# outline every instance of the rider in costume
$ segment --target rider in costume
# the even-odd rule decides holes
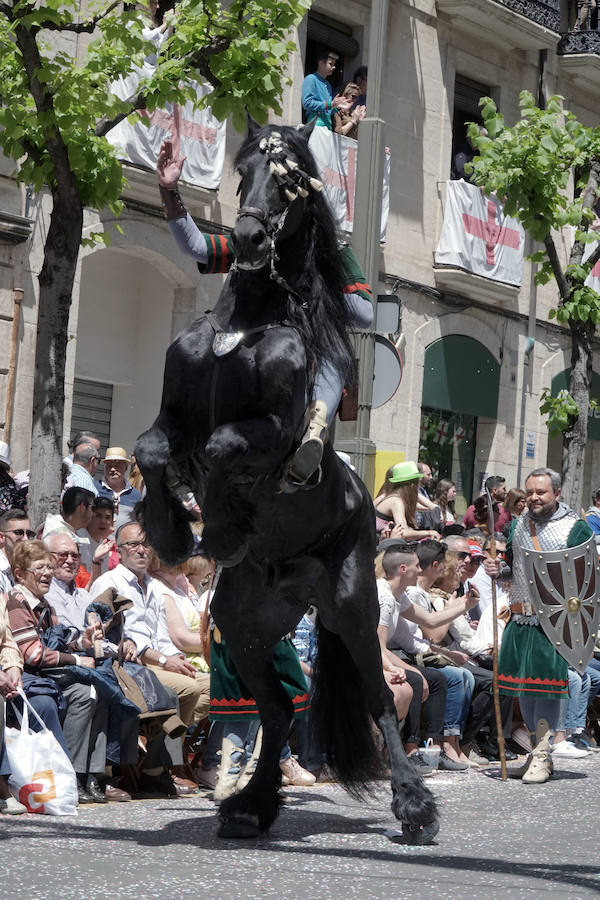
[[[560,560],[551,565],[573,566],[574,557],[582,554],[592,533],[587,523],[560,501],[561,477],[551,469],[542,468],[532,471],[525,482],[527,510],[514,520],[507,544],[506,562],[512,569],[512,581],[509,591],[511,618],[503,636],[498,665],[500,692],[518,697],[523,718],[531,734],[533,750],[523,767],[508,772],[511,777],[520,777],[526,783],[544,783],[552,774],[549,740],[558,726],[561,697],[568,694],[568,660],[573,664],[563,637],[564,608],[559,603],[556,585],[562,585],[563,575],[550,577],[549,556],[541,555],[552,550]],[[485,571],[492,577],[498,577],[501,569],[499,559],[485,560]],[[597,566],[597,559],[591,559],[588,573]],[[560,621],[560,627],[554,632],[550,626]],[[532,569],[532,560],[539,569]]]
[[[180,251],[196,260],[199,270],[202,274],[227,273],[234,261],[234,254],[230,235],[201,233],[184,206],[177,189],[177,185],[185,158],[176,152],[171,141],[164,141],[158,156],[157,173],[164,213]],[[288,468],[285,480],[290,488],[310,487],[317,483],[314,476],[319,467],[323,452],[323,442],[339,405],[344,387],[343,378],[334,366],[325,362],[316,373],[308,426]],[[344,295],[349,324],[362,329],[369,328],[373,320],[372,291],[352,250],[347,245],[342,251],[345,279]]]

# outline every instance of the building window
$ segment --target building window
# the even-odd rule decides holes
[[[305,75],[316,72],[319,52],[323,49],[335,51],[339,57],[336,69],[330,80],[335,95],[348,81],[352,80],[353,74],[360,64],[360,45],[352,33],[352,27],[332,19],[319,13],[312,12],[308,14],[307,27],[307,37],[305,59]],[[307,120],[303,113],[303,121]]]
[[[113,395],[113,384],[77,378],[74,381],[71,421],[71,440],[78,431],[93,431],[100,440],[102,457],[109,444]]]
[[[467,123],[476,122],[483,125],[479,105],[480,97],[490,96],[492,88],[457,74],[455,82],[453,121],[451,173],[451,178],[456,180],[462,178],[469,181],[471,177],[463,171],[465,164],[473,159],[474,150],[468,139],[467,130]]]

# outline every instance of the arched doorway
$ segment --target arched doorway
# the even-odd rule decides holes
[[[493,426],[497,417],[500,366],[492,353],[476,339],[465,335],[449,334],[430,344],[425,350],[419,450],[419,458],[428,462],[437,478],[449,478],[457,484],[457,511],[461,513],[471,501],[474,491],[479,489],[479,481],[485,473],[475,473],[477,433],[479,428]]]

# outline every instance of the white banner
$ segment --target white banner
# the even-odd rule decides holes
[[[489,197],[482,194],[479,188],[463,180],[447,181],[446,200],[442,230],[435,256],[435,264],[459,267],[478,275],[516,286],[521,286],[524,249],[524,230],[517,220],[504,215],[502,203],[494,196]]]
[[[600,261],[594,265],[585,281],[585,285],[591,288],[600,294]],[[598,246],[598,241],[585,244],[582,262],[586,262]]]
[[[182,180],[190,184],[210,189],[217,189],[221,182],[225,153],[225,142],[226,124],[215,119],[209,108],[195,110],[191,101],[187,101],[185,105],[168,104],[164,110],[156,110],[151,114],[141,111],[150,123],[138,122],[132,125],[125,119],[107,133],[107,138],[118,151],[120,158],[154,170],[160,146],[166,138],[180,138],[180,152],[187,157],[183,165]],[[141,69],[139,73],[133,72],[126,78],[112,84],[112,89],[122,100],[134,96],[140,80],[139,74],[150,75],[152,70]],[[197,84],[198,93],[201,97],[212,89],[205,85]]]
[[[324,186],[324,191],[332,209],[337,228],[350,233],[353,231],[356,176],[357,170],[358,142],[333,132],[323,126],[315,126],[309,141],[309,145],[320,173]],[[389,209],[390,157],[389,149],[386,148],[385,156],[382,201],[381,230],[381,240],[385,242]]]

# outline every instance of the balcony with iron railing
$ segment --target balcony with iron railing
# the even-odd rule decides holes
[[[585,76],[585,82],[589,87],[596,88],[600,87],[600,21],[598,13],[597,0],[571,0],[568,5],[568,30],[564,32],[558,45],[557,51],[561,59],[561,70],[576,77]]]
[[[487,40],[495,41],[506,49],[548,49],[556,45],[560,35],[561,13],[561,0],[436,0],[438,14],[449,19],[452,25],[481,35],[483,29]]]

